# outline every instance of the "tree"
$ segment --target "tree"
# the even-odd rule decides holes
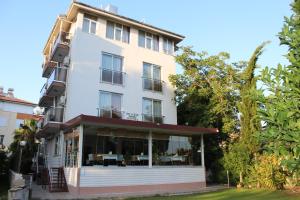
[[[265,123],[265,127],[259,134],[259,138],[262,143],[264,148],[268,153],[277,155],[281,162],[282,169],[289,179],[294,177],[295,181],[300,172],[300,39],[300,0],[295,0],[292,5],[292,9],[294,13],[290,18],[285,17],[285,22],[282,31],[278,34],[282,45],[287,45],[289,49],[286,57],[289,59],[289,65],[285,67],[278,65],[277,68],[265,68],[262,72],[261,79],[264,84],[265,90],[262,90],[259,100],[262,106],[258,114]],[[263,95],[267,93],[267,96]]]
[[[37,129],[36,121],[34,120],[24,120],[24,124],[21,125],[20,128],[16,129],[15,132],[14,140],[9,149],[12,153],[11,158],[11,167],[16,170],[16,167],[19,161],[20,145],[20,141],[26,141],[26,144],[24,148],[23,146],[23,150],[21,162],[21,172],[23,173],[27,173],[31,171],[30,168],[32,163],[32,159],[37,149],[37,145],[35,142],[35,136]]]
[[[219,144],[226,139],[229,134],[236,134],[238,125],[237,114],[237,101],[239,97],[237,91],[239,83],[239,71],[243,63],[235,64],[228,64],[229,54],[223,52],[213,56],[210,56],[205,52],[198,53],[193,51],[191,47],[182,47],[181,49],[182,53],[176,57],[176,61],[183,67],[183,74],[174,75],[170,76],[170,80],[173,85],[176,86],[176,101],[178,105],[178,123],[194,126],[217,127],[221,133],[214,137],[205,136],[205,153],[210,156],[205,156],[206,163],[206,167],[212,170],[213,180],[211,181],[220,181],[221,178],[225,178],[224,174],[221,174],[223,169],[220,160],[222,158],[223,154]]]
[[[232,136],[228,146],[225,150],[226,152],[224,155],[224,164],[225,168],[229,170],[233,174],[234,178],[239,177],[239,182],[242,187],[243,184],[243,177],[246,175],[250,168],[251,162],[254,156],[258,149],[258,144],[256,140],[255,134],[260,128],[260,122],[257,118],[257,100],[255,99],[256,89],[256,84],[257,80],[254,73],[257,68],[257,61],[259,57],[262,53],[263,48],[266,43],[264,43],[257,47],[247,64],[247,67],[241,72],[240,76],[240,80],[239,91],[240,99],[238,103],[238,108],[240,115],[240,132],[239,136]]]

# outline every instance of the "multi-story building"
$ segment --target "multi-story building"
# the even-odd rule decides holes
[[[46,138],[47,168],[63,166],[69,190],[75,191],[81,194],[99,193],[104,194],[117,193],[153,193],[195,190],[205,186],[204,152],[203,145],[203,133],[216,133],[218,129],[200,128],[177,125],[177,114],[174,99],[174,89],[168,78],[170,74],[175,74],[175,63],[174,54],[177,44],[183,40],[184,36],[119,15],[116,7],[110,5],[104,9],[97,8],[78,2],[73,2],[65,15],[60,15],[55,22],[43,52],[44,56],[43,75],[47,80],[41,91],[40,106],[45,107],[45,114],[39,137]]]
[[[19,128],[20,126],[24,121],[24,120],[31,119],[38,120],[38,116],[32,114],[35,112],[33,111],[37,104],[32,103],[15,97],[14,94],[14,90],[10,87],[6,93],[5,94],[4,89],[1,85],[0,87],[0,149],[4,148],[8,148],[9,146],[13,141],[13,140],[15,129]]]

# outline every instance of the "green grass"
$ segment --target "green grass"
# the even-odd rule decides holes
[[[270,200],[300,200],[300,194],[293,194],[292,192],[282,191],[259,190],[256,189],[227,189],[229,190],[224,190],[220,191],[201,194],[192,195],[176,196],[161,197],[133,198],[127,200]]]

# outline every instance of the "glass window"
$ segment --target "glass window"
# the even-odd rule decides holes
[[[106,32],[106,37],[110,39],[114,39],[114,23],[113,23],[109,21],[107,21]]]
[[[149,160],[148,155],[148,141],[147,134],[143,133],[131,132],[126,132],[126,134],[119,132],[112,132],[100,131],[102,132],[97,134],[92,132],[88,134],[84,134],[84,141],[83,161],[83,165],[99,165],[108,166],[115,165],[120,166],[137,165],[139,166],[144,165],[148,165]]]
[[[174,45],[172,41],[168,39],[165,39],[164,37],[163,42],[163,51],[168,54],[173,54],[174,50]]]
[[[92,20],[88,18],[84,18],[83,20],[83,24],[82,29],[84,32],[89,33],[95,34],[96,32],[96,21]]]
[[[151,49],[152,47],[152,34],[147,33],[146,36],[146,48]]]
[[[91,26],[90,33],[96,34],[96,22],[92,21],[91,22]]]
[[[145,32],[143,31],[139,31],[139,34],[138,43],[140,47],[145,47]]]
[[[126,43],[129,43],[130,29],[129,27],[123,26],[123,40],[122,41]]]
[[[154,35],[153,38],[153,50],[158,51],[159,51],[159,36]]]
[[[121,40],[122,30],[122,25],[118,24],[116,24],[115,31],[115,39],[119,41]]]
[[[121,113],[121,94],[114,93],[101,91],[100,92],[99,112],[99,116],[103,117],[116,118],[122,118]]]
[[[163,123],[162,110],[161,105],[161,101],[159,100],[155,100],[147,98],[143,98],[143,121],[158,123]]]
[[[123,85],[123,74],[122,70],[123,62],[123,58],[119,56],[111,54],[105,53],[103,53],[102,56],[102,66],[100,70],[101,72],[100,76],[100,80],[104,82],[108,82],[110,83]]]
[[[109,21],[107,21],[106,36],[107,38],[125,42],[125,43],[129,43],[130,32],[130,28],[121,24],[117,24]]]
[[[153,145],[152,149],[153,153],[152,152],[153,158],[153,165],[201,165],[201,138],[198,136],[189,137],[185,136],[163,135],[154,134],[153,137]]]
[[[162,92],[162,88],[161,73],[161,67],[159,66],[147,63],[143,63],[143,88],[147,90],[151,90],[155,91]]]
[[[83,20],[83,28],[82,29],[83,31],[88,33],[89,31],[89,21],[90,23],[89,19],[85,18]]]

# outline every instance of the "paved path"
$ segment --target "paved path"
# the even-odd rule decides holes
[[[35,200],[60,200],[64,199],[81,200],[85,199],[88,200],[96,199],[107,200],[112,200],[110,199],[119,200],[124,199],[130,197],[134,197],[138,196],[132,193],[123,195],[119,194],[110,194],[105,196],[97,195],[98,196],[92,195],[84,195],[84,196],[68,192],[60,192],[54,193],[56,192],[49,193],[48,188],[46,189],[42,189],[42,186],[34,184],[33,182],[32,187],[32,199]],[[195,194],[200,193],[211,192],[226,189],[228,188],[223,185],[214,185],[216,186],[211,186],[204,188],[199,189],[199,191],[190,192],[186,193],[182,193],[162,194],[162,196],[182,195]],[[153,196],[153,194],[145,194],[142,196]],[[140,196],[142,195],[137,195]]]

